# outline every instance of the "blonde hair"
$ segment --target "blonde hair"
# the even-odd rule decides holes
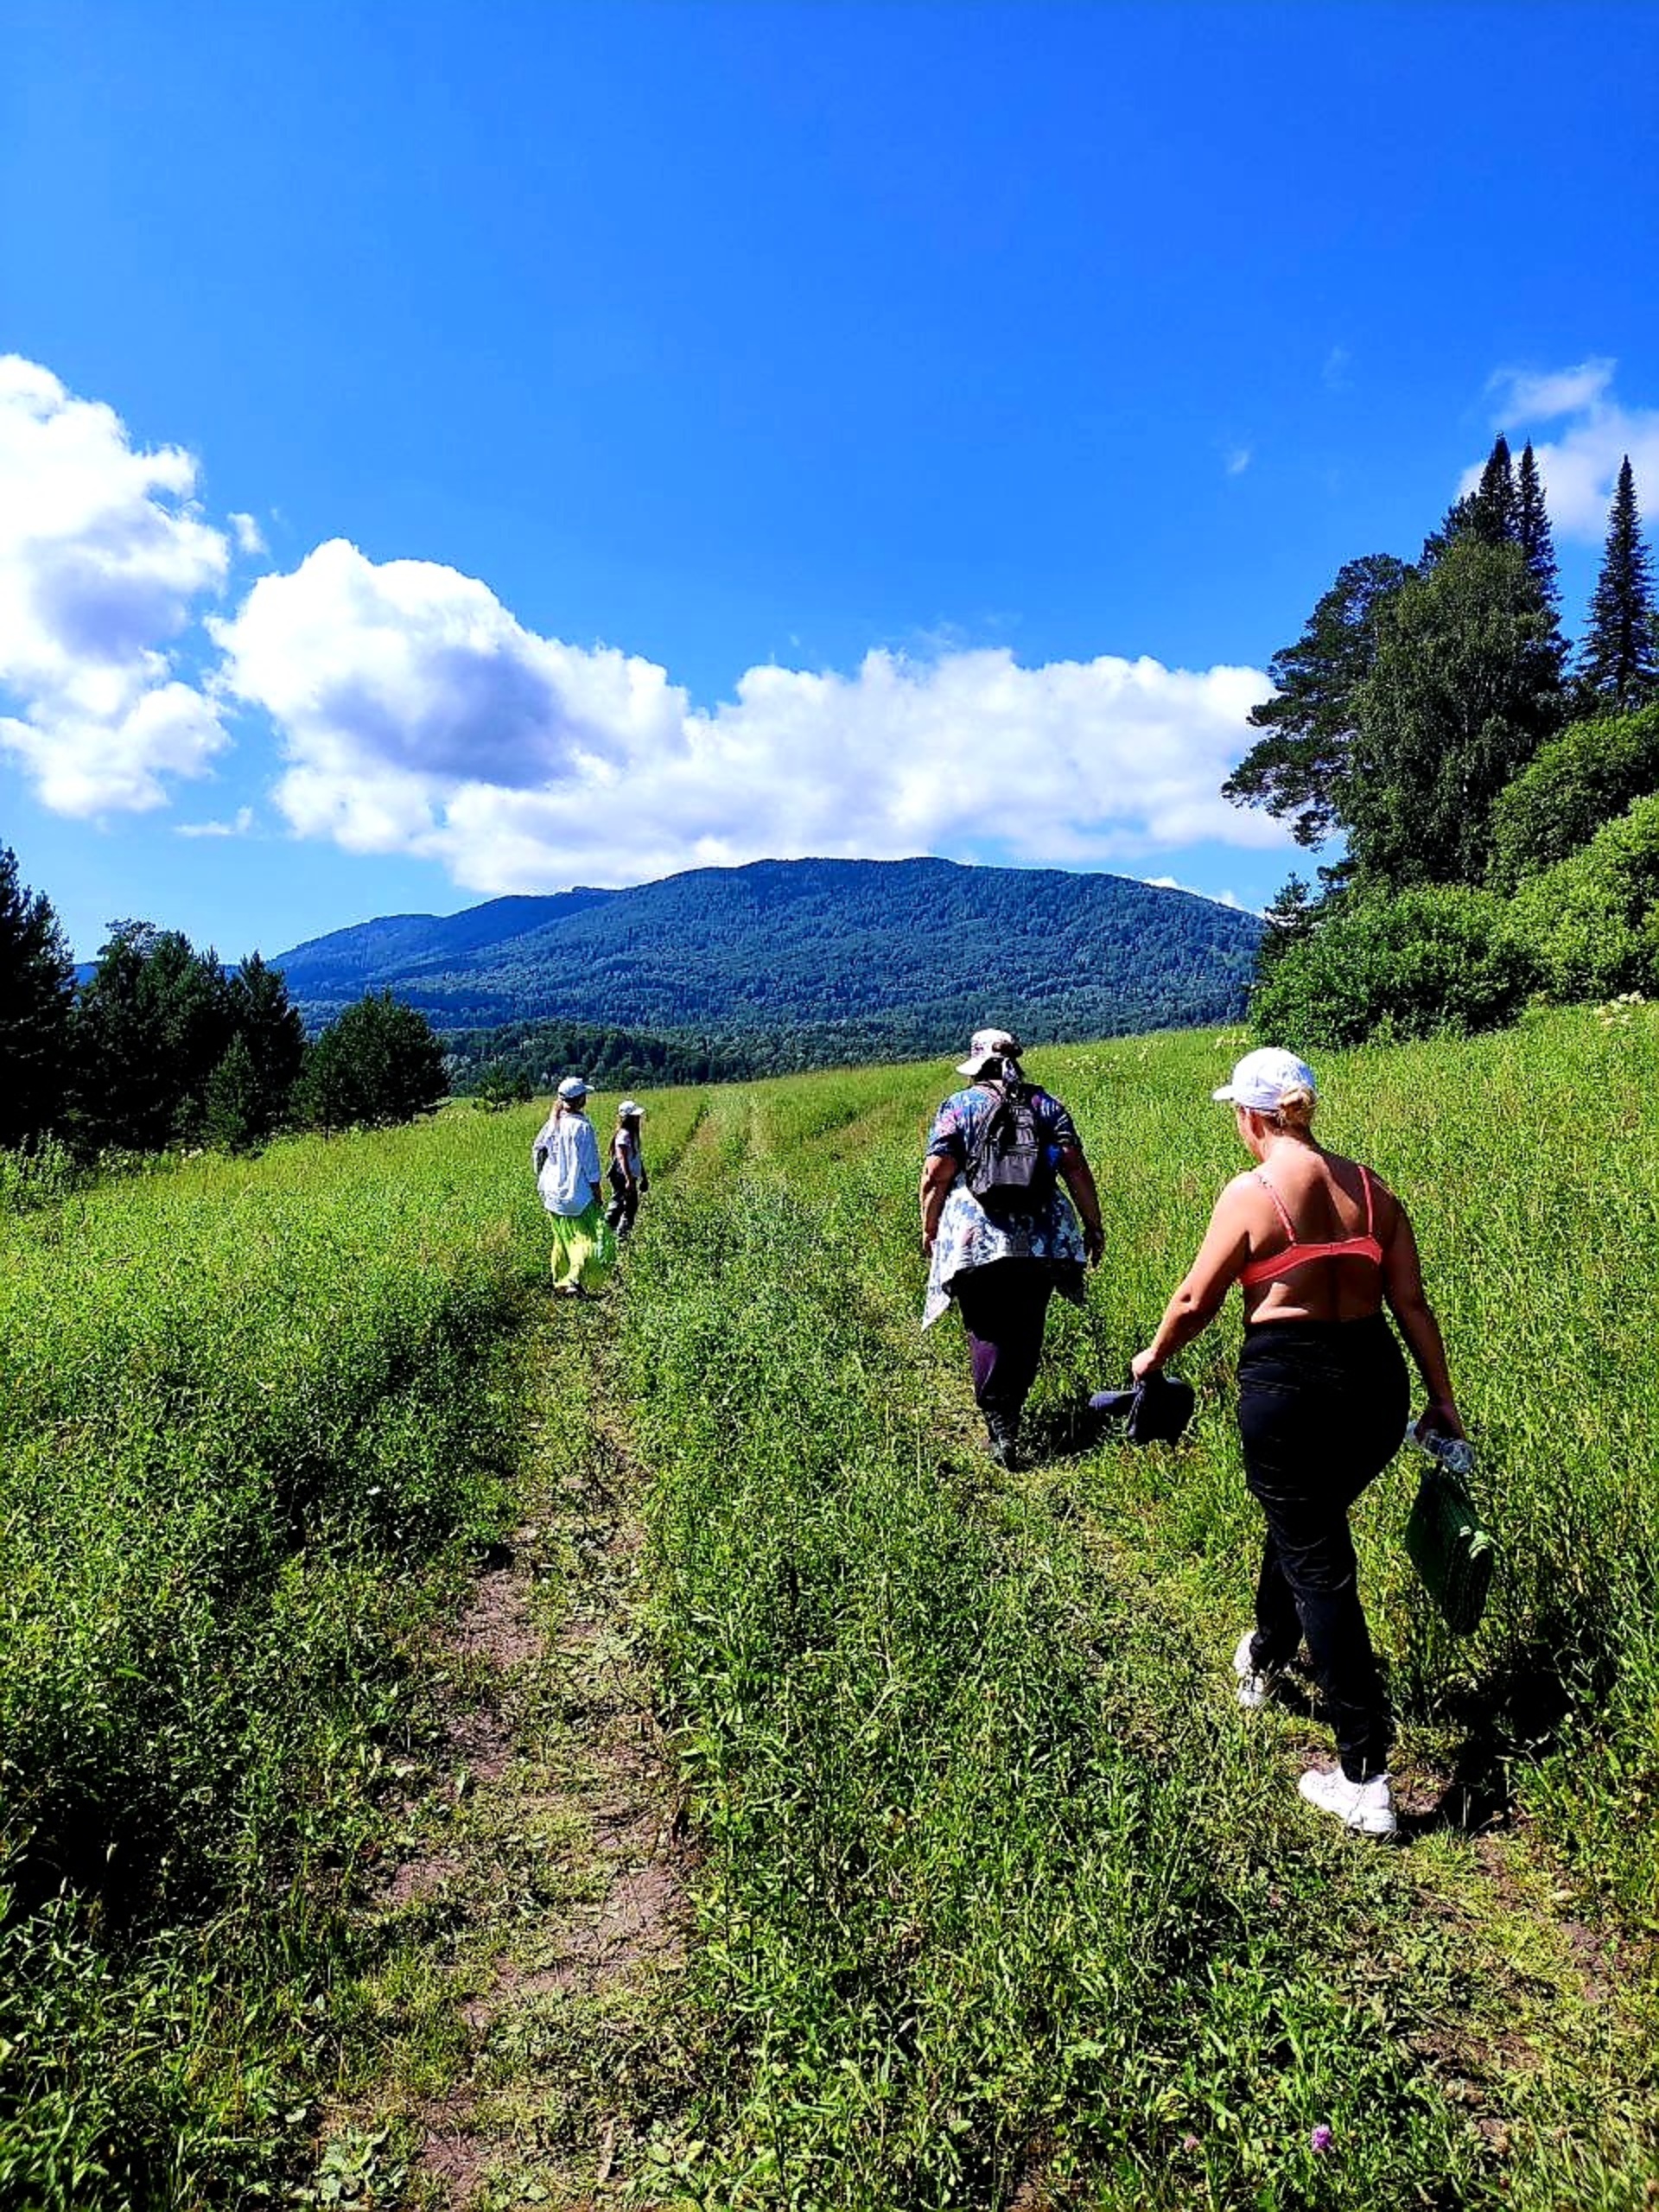
[[[1315,1093],[1305,1084],[1286,1090],[1274,1110],[1262,1116],[1276,1128],[1297,1134],[1305,1134],[1310,1127],[1317,1103]]]

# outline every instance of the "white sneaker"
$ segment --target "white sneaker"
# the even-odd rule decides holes
[[[1298,1788],[1305,1801],[1338,1817],[1349,1829],[1373,1837],[1391,1837],[1396,1834],[1397,1823],[1392,1801],[1390,1777],[1386,1774],[1376,1776],[1363,1783],[1353,1783],[1338,1769],[1330,1771],[1311,1769],[1302,1773]]]
[[[1237,1704],[1244,1710],[1258,1710],[1269,1700],[1274,1678],[1269,1673],[1255,1671],[1252,1658],[1252,1647],[1255,1631],[1249,1629],[1241,1639],[1234,1655],[1233,1666],[1237,1680]]]

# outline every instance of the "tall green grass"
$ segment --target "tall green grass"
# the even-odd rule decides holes
[[[677,2185],[709,2205],[941,2205],[1011,2202],[1023,2181],[1095,2205],[1637,2202],[1654,2171],[1650,2083],[1625,2052],[1619,2107],[1650,2114],[1624,2134],[1592,2112],[1588,2043],[1565,2073],[1491,2092],[1518,2140],[1501,2155],[1468,2123],[1463,2071],[1497,2065],[1513,2024],[1503,1989],[1484,1986],[1478,1951],[1437,1925],[1409,1857],[1358,1850],[1295,1797],[1282,1731],[1245,1727],[1230,1703],[1228,1656],[1247,1614],[1257,1538],[1231,1429],[1230,1365],[1237,1324],[1198,1345],[1186,1370],[1203,1386],[1192,1440],[1178,1450],[1065,1452],[1087,1389],[1122,1378],[1202,1231],[1215,1190],[1242,1162],[1208,1093],[1236,1041],[1197,1034],[1033,1057],[1077,1113],[1103,1187],[1109,1252],[1086,1312],[1058,1312],[1030,1426],[1059,1456],[1023,1483],[1000,1479],[976,1453],[954,1321],[918,1344],[913,1179],[930,1112],[948,1071],[826,1077],[721,1096],[634,1255],[620,1337],[638,1433],[655,1481],[649,1513],[666,1694],[710,1854],[696,1973],[718,2062],[709,2069],[701,2147]],[[1658,1649],[1653,1613],[1655,1472],[1637,1447],[1651,1431],[1658,1382],[1652,1194],[1659,1166],[1654,1034],[1553,1020],[1482,1044],[1357,1055],[1326,1069],[1324,1135],[1376,1163],[1412,1205],[1507,1568],[1479,1637],[1455,1644],[1432,1619],[1398,1554],[1408,1470],[1382,1484],[1361,1516],[1368,1594],[1405,1724],[1406,1763],[1450,1775],[1445,1815],[1478,1821],[1506,1805],[1511,1786],[1558,1849],[1638,1925],[1652,1909],[1652,1825],[1629,1818],[1631,1783],[1650,1789]]]
[[[435,1124],[373,1138],[284,1142],[255,1164],[198,1161],[164,1177],[123,1179],[0,1223],[0,2202],[67,2207],[220,2203],[273,2166],[320,2059],[315,2000],[327,1987],[354,1864],[377,1832],[376,1779],[415,1710],[406,1643],[506,1509],[517,1384],[497,1355],[543,1263],[525,1149],[534,1121],[449,1114]]]
[[[1295,1763],[1321,1739],[1274,1715],[1248,1727],[1232,1707],[1227,1660],[1248,1610],[1258,1533],[1231,1427],[1232,1316],[1185,1357],[1201,1407],[1178,1449],[1086,1444],[1075,1410],[1144,1343],[1239,1153],[1207,1093],[1243,1040],[1195,1033],[1033,1056],[1080,1120],[1102,1188],[1109,1249],[1084,1312],[1058,1307],[1028,1427],[1039,1465],[1009,1480],[979,1454],[956,1320],[920,1337],[914,1178],[948,1068],[878,1069],[659,1099],[647,1127],[654,1190],[595,1344],[599,1382],[649,1476],[648,1588],[664,1700],[706,1851],[691,1976],[704,2064],[697,2140],[667,2143],[637,2195],[723,2207],[917,2208],[1071,2200],[1104,2207],[1635,2204],[1655,2172],[1652,2081],[1609,2015],[1516,2028],[1527,1980],[1482,1933],[1464,1823],[1518,1817],[1628,1936],[1653,1930],[1659,1753],[1659,1484],[1651,1448],[1659,1401],[1659,1033],[1641,1010],[1617,1024],[1562,1014],[1490,1039],[1354,1054],[1326,1065],[1321,1134],[1370,1160],[1412,1206],[1505,1560],[1486,1626],[1459,1643],[1430,1615],[1400,1551],[1410,1469],[1382,1482],[1358,1515],[1366,1596],[1402,1719],[1402,1773],[1444,1780],[1446,1829],[1401,1854],[1363,1851],[1296,1800]],[[386,1830],[380,1780],[419,1722],[418,1635],[511,1507],[516,1421],[546,1250],[525,1158],[536,1116],[461,1114],[390,1136],[279,1145],[263,1160],[54,1193],[0,1230],[0,2205],[190,2208],[275,2189],[330,2063],[331,1987],[352,1972],[346,1899]]]

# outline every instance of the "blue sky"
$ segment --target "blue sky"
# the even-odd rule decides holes
[[[85,955],[112,918],[142,913],[239,956],[378,913],[784,852],[912,853],[1120,869],[1261,904],[1294,859],[1273,826],[1215,800],[1267,665],[1346,557],[1415,549],[1500,427],[1542,448],[1572,631],[1594,571],[1612,470],[1630,449],[1651,538],[1659,505],[1659,307],[1651,113],[1659,10],[1619,7],[883,5],[80,5],[0,0],[0,823]]]

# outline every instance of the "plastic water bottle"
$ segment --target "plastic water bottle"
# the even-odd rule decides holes
[[[1469,1478],[1474,1468],[1474,1448],[1465,1438],[1451,1438],[1433,1430],[1420,1437],[1414,1423],[1408,1427],[1407,1441],[1436,1459],[1452,1474],[1461,1478]]]

